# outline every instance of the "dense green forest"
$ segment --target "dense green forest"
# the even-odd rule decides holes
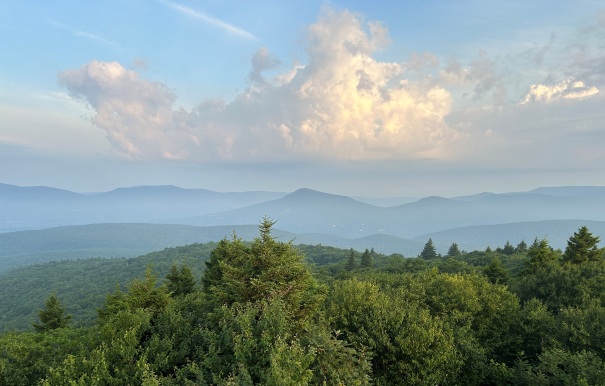
[[[546,240],[504,245],[493,250],[466,252],[453,243],[445,256],[439,255],[430,239],[418,257],[386,256],[369,249],[362,252],[322,246],[297,246],[276,240],[271,234],[272,221],[264,220],[259,227],[259,237],[249,244],[234,236],[221,242],[172,248],[133,259],[99,259],[59,262],[13,270],[3,276],[1,292],[15,291],[1,299],[0,309],[12,309],[21,304],[21,311],[2,316],[6,331],[0,336],[0,385],[195,385],[317,385],[605,385],[605,250],[598,247],[599,240],[584,226],[571,236],[564,251],[552,249]],[[29,309],[37,310],[32,321]],[[19,290],[29,298],[20,299]]]

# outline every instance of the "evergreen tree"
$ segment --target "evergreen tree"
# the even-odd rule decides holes
[[[52,294],[45,303],[45,308],[39,310],[38,314],[41,323],[39,324],[34,323],[33,326],[37,332],[44,332],[55,329],[67,327],[72,317],[71,315],[65,315],[65,310],[55,294]]]
[[[458,243],[453,243],[449,248],[447,255],[449,257],[453,257],[460,256],[461,253],[457,244]]]
[[[509,256],[515,253],[515,248],[511,245],[509,241],[507,241],[503,249],[502,248],[502,253]]]
[[[366,248],[361,257],[361,261],[360,266],[365,268],[366,267],[371,267],[372,265],[372,255],[370,251]]]
[[[170,273],[165,277],[168,281],[167,286],[170,293],[174,296],[186,295],[195,291],[196,282],[191,270],[187,265],[183,265],[180,270],[180,272],[176,264],[173,264]]]
[[[350,271],[355,269],[357,264],[356,262],[355,255],[355,251],[351,248],[349,252],[349,254],[345,268],[346,270]]]
[[[516,248],[516,252],[521,253],[527,252],[527,248],[528,248],[526,243],[523,239],[517,246]]]
[[[230,306],[236,303],[256,302],[262,300],[281,299],[291,311],[297,314],[310,312],[310,308],[315,308],[322,297],[318,293],[319,286],[309,270],[302,255],[288,243],[279,242],[271,236],[271,228],[275,222],[265,218],[259,226],[260,237],[255,239],[249,246],[234,235],[233,240],[223,240],[212,253],[211,257],[203,276],[204,291],[209,295],[209,299]]]
[[[603,259],[603,251],[599,249],[597,245],[600,241],[599,237],[593,236],[586,226],[583,226],[569,238],[567,246],[563,256],[563,261],[578,264],[589,261],[597,261]]]
[[[487,277],[492,284],[504,284],[504,285],[508,284],[510,277],[508,271],[502,264],[499,258],[494,257],[488,266],[486,266],[483,272]]]
[[[529,272],[535,272],[537,269],[546,267],[548,265],[558,261],[559,257],[555,251],[549,246],[547,240],[543,239],[539,241],[536,238],[533,243],[528,250],[528,257],[529,259],[526,266],[526,270],[529,270]]]
[[[426,260],[436,259],[438,256],[436,250],[434,246],[431,238],[429,238],[429,239],[425,245],[419,257]]]

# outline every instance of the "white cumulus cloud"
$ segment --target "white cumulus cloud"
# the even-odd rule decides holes
[[[281,63],[262,47],[252,59],[249,87],[231,102],[220,100],[205,101],[191,111],[175,108],[176,95],[163,84],[147,80],[116,62],[91,62],[78,69],[61,72],[58,79],[73,95],[86,100],[95,111],[93,123],[107,132],[108,139],[117,151],[128,156],[142,159],[179,158],[199,161],[220,159],[253,160],[304,159],[310,158],[339,159],[378,159],[440,157],[446,155],[447,145],[459,135],[443,122],[451,110],[452,99],[449,91],[418,75],[407,76],[410,66],[405,63],[386,62],[375,59],[374,53],[389,43],[388,32],[382,25],[366,21],[353,13],[325,8],[316,23],[309,27],[306,41],[307,61],[304,65],[297,64],[270,79],[264,77],[262,72]]]
[[[156,154],[163,158],[179,158],[183,156],[183,150],[198,139],[188,132],[186,126],[177,124],[178,114],[171,109],[176,96],[162,84],[141,79],[136,72],[126,69],[119,63],[92,61],[78,69],[61,72],[58,76],[60,83],[68,88],[71,94],[85,99],[96,112],[92,120],[93,124],[105,130],[109,141],[118,152],[136,158],[147,158],[151,155]]]
[[[524,104],[532,101],[549,102],[562,99],[580,99],[592,96],[599,93],[599,89],[593,86],[591,87],[586,86],[584,82],[570,78],[567,79],[553,85],[545,85],[539,84],[530,86],[530,90],[523,100]]]

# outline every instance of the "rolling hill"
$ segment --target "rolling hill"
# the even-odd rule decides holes
[[[195,243],[215,242],[235,234],[245,240],[250,240],[258,235],[257,225],[219,226],[204,227],[170,224],[95,224],[91,225],[61,227],[30,231],[23,231],[0,234],[0,273],[19,266],[50,261],[104,257],[132,257],[166,248]],[[294,233],[275,228],[273,234],[282,241],[291,241],[295,244],[320,245],[359,250],[374,248],[378,252],[388,254],[397,253],[409,257],[417,256],[428,239],[432,239],[439,253],[445,254],[452,243],[456,242],[460,248],[468,251],[483,250],[488,246],[495,248],[503,245],[508,241],[515,245],[523,240],[530,244],[534,238],[546,238],[552,247],[564,249],[568,238],[581,226],[586,225],[594,235],[605,241],[605,221],[567,220],[548,220],[542,221],[464,227],[424,234],[411,239],[385,234],[377,234],[353,238],[317,233]]]
[[[68,225],[78,225],[98,223],[144,222],[157,223],[175,223],[171,220],[176,218],[224,211],[247,206],[281,197],[286,194],[275,192],[217,192],[201,189],[185,189],[173,186],[145,186],[116,189],[110,192],[83,194],[47,187],[20,187],[0,183],[0,233],[12,231],[38,229]]]

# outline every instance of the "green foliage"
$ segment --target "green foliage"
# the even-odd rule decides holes
[[[361,259],[360,266],[363,268],[368,268],[372,266],[372,253],[366,248],[361,257]]]
[[[562,349],[554,348],[545,351],[540,357],[539,363],[531,372],[532,377],[528,377],[530,382],[526,384],[563,386],[572,385],[605,385],[605,364],[601,358],[593,352],[587,351],[572,352]]]
[[[597,245],[601,239],[592,235],[586,226],[583,226],[569,238],[563,257],[563,261],[575,264],[580,264],[589,261],[598,261],[603,260],[605,254]]]
[[[324,297],[322,288],[312,276],[303,256],[288,243],[278,242],[270,234],[272,222],[266,219],[259,226],[260,236],[248,246],[235,236],[230,240],[223,240],[213,252],[202,281],[209,305],[205,322],[207,351],[203,360],[203,366],[212,376],[212,383],[265,384],[307,384],[315,377],[329,379],[348,379],[341,369],[329,366],[331,358],[326,358],[326,351],[336,356],[337,341],[324,332],[315,321],[320,314],[320,307]],[[350,359],[349,366],[356,363],[356,367],[349,367],[347,371],[362,375],[359,379],[364,380],[367,364],[362,355],[355,355],[355,351],[344,350],[337,355]]]
[[[181,296],[189,294],[195,291],[196,282],[190,267],[186,265],[183,265],[180,270],[180,272],[176,264],[173,264],[170,273],[166,275],[167,283],[167,288],[172,296]]]
[[[502,250],[502,253],[509,256],[515,253],[515,248],[511,245],[509,241],[508,240]]]
[[[461,253],[460,251],[457,243],[452,243],[452,244],[449,248],[447,254],[448,257],[456,257],[461,255]]]
[[[419,277],[425,289],[427,304],[434,313],[448,319],[461,329],[469,328],[481,344],[481,348],[497,362],[508,361],[515,357],[514,347],[518,344],[519,338],[513,332],[517,323],[520,306],[517,297],[509,292],[506,287],[489,283],[485,277],[476,274],[460,275],[437,274],[433,271]]]
[[[574,351],[589,351],[598,354],[600,358],[605,358],[605,308],[594,299],[583,304],[563,309],[560,314],[562,340],[566,347]]]
[[[518,329],[518,333],[521,339],[521,343],[517,349],[522,355],[523,359],[533,364],[537,363],[539,355],[546,349],[557,346],[557,341],[558,329],[557,322],[554,316],[540,300],[534,298],[523,304],[520,314]]]
[[[548,245],[547,239],[538,240],[536,239],[530,247],[527,254],[529,259],[526,266],[526,272],[531,273],[555,264],[560,260],[560,256]]]
[[[372,365],[374,377],[383,384],[406,384],[427,385],[443,383],[447,378],[458,371],[460,365],[454,344],[452,331],[440,320],[431,316],[428,309],[422,307],[417,303],[408,301],[403,291],[384,292],[375,284],[354,279],[336,283],[328,300],[327,311],[330,316],[332,327],[342,332],[345,338],[357,347],[367,347],[373,352]]]
[[[272,222],[266,219],[259,226],[261,237],[256,239],[248,246],[235,236],[231,242],[225,240],[219,244],[213,253],[203,277],[204,289],[216,303],[230,305],[237,303],[256,302],[262,300],[282,300],[293,318],[297,319],[310,317],[322,301],[322,297],[319,285],[313,277],[302,256],[288,243],[279,242],[272,238],[270,234]]]
[[[346,262],[345,268],[347,271],[351,271],[355,269],[357,265],[357,263],[355,257],[355,251],[351,248],[349,252],[349,255],[347,259],[347,264]]]
[[[433,244],[432,239],[429,238],[422,251],[419,256],[421,258],[427,260],[432,260],[437,258],[438,256],[435,248]]]
[[[61,328],[48,331],[42,334],[32,332],[20,333],[9,333],[0,335],[0,386],[34,385],[47,376],[51,368],[59,366],[67,356],[84,354],[90,345],[91,331],[84,329],[69,329]]]
[[[523,239],[517,246],[515,249],[515,252],[519,253],[523,253],[527,252],[527,248],[528,248],[526,243]]]
[[[126,290],[126,285],[135,278],[143,276],[148,266],[152,266],[160,277],[169,273],[172,265],[176,263],[190,267],[194,277],[200,277],[204,267],[204,261],[209,257],[212,250],[216,247],[216,243],[207,243],[171,248],[130,259],[88,259],[54,262],[16,269],[0,275],[0,315],[4,317],[0,327],[0,331],[23,330],[29,329],[38,319],[37,311],[46,300],[51,292],[56,294],[64,304],[66,312],[72,315],[71,327],[91,326],[95,323],[97,315],[96,310],[103,305],[107,294],[111,293],[119,283],[122,290]]]
[[[484,274],[492,284],[501,284],[505,285],[509,283],[510,277],[508,270],[502,265],[502,263],[498,257],[494,257],[488,266],[485,267],[483,271]]]
[[[56,329],[67,327],[72,317],[71,315],[65,315],[65,310],[55,294],[52,294],[45,303],[45,308],[38,311],[40,322],[39,324],[33,324],[34,329],[38,332],[45,332]]]
[[[347,268],[358,252],[321,246],[294,247],[271,236],[272,222],[266,219],[259,226],[259,237],[249,244],[234,236],[210,247],[198,245],[168,250],[137,259],[109,261],[120,269],[139,273],[126,287],[114,284],[114,291],[106,296],[94,325],[87,328],[65,328],[65,310],[53,294],[40,314],[42,333],[29,332],[0,334],[0,385],[120,385],[124,384],[151,385],[436,385],[600,385],[605,377],[605,260],[597,258],[564,259],[543,240],[536,240],[526,253],[519,247],[508,255],[509,243],[496,251],[461,252],[454,256],[406,259],[399,255],[386,256],[368,251],[372,264],[362,269]],[[595,237],[581,230],[570,238],[569,256],[580,255],[596,247]],[[49,264],[69,270],[78,262]],[[206,266],[199,289],[194,279],[202,270]],[[100,261],[90,260],[95,267],[102,268]],[[160,271],[148,267],[151,261]]]

